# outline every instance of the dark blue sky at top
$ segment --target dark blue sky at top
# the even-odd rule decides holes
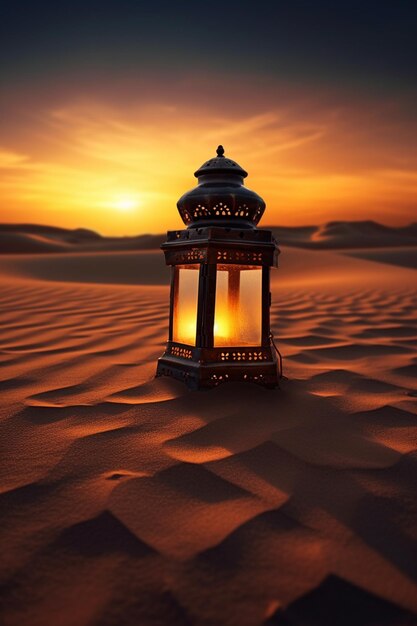
[[[417,2],[394,0],[387,2],[330,2],[321,0],[306,2],[294,1],[244,2],[222,1],[200,2],[180,2],[127,0],[92,2],[57,2],[2,0],[0,21],[0,60],[3,86],[34,80],[61,80],[67,76],[88,75],[95,72],[103,76],[121,76],[143,72],[165,75],[192,73],[202,76],[209,74],[261,75],[297,83],[357,86],[363,90],[414,92],[416,86],[417,34]]]

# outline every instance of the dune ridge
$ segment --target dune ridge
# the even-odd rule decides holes
[[[228,384],[207,392],[190,392],[177,381],[154,378],[156,360],[163,350],[168,320],[168,272],[158,251],[97,253],[0,256],[0,525],[1,529],[0,608],[5,626],[143,625],[258,626],[269,624],[353,624],[417,624],[416,512],[417,448],[417,335],[415,270],[326,251],[283,248],[281,268],[273,277],[272,329],[284,356],[285,379],[280,390],[268,390],[252,385]]]
[[[71,230],[52,226],[31,224],[0,224],[0,253],[7,254],[67,253],[145,250],[158,249],[165,239],[165,233],[157,234],[143,234],[135,236],[115,237],[105,237],[91,230],[80,228]],[[406,226],[398,227],[386,226],[370,220],[361,221],[335,221],[320,225],[289,227],[271,225],[264,228],[271,228],[279,244],[287,246],[316,249],[347,249],[399,247],[417,248],[417,223],[412,223]],[[414,259],[416,254],[414,249]]]

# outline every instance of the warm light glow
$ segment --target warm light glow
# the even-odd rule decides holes
[[[132,196],[123,196],[113,201],[112,206],[116,209],[121,212],[128,212],[132,211],[136,209],[140,206],[139,200]]]
[[[231,264],[217,266],[215,313],[213,331],[215,347],[230,346],[261,346],[262,312],[262,268],[257,266],[240,266]],[[173,341],[195,346],[196,337],[199,278],[199,265],[185,265],[176,267],[174,298],[173,323]]]
[[[181,318],[179,319],[175,341],[180,343],[184,343],[190,345],[195,345],[196,331],[196,317],[192,306],[189,310],[183,310]]]
[[[232,335],[231,326],[231,320],[226,311],[217,311],[214,326],[214,335],[216,342],[221,338],[227,338]]]
[[[175,269],[176,275],[175,279],[176,283],[174,294],[173,329],[173,340],[180,343],[194,346],[196,341],[197,312],[198,304],[199,265],[189,265],[187,266],[179,266]]]
[[[215,308],[214,333],[214,346],[219,347],[226,346],[257,346],[261,345],[262,303],[262,268],[232,265],[219,265],[217,271],[217,278]]]

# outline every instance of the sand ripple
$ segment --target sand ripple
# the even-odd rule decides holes
[[[287,379],[276,392],[248,385],[229,384],[207,393],[192,393],[174,381],[152,378],[167,330],[167,287],[104,285],[5,280],[0,295],[0,389],[3,403],[0,409],[0,525],[2,529],[2,556],[0,569],[7,625],[176,624],[256,626],[262,624],[415,624],[417,608],[416,530],[417,432],[416,384],[417,294],[408,283],[410,270],[395,269],[398,285],[385,289],[362,279],[336,292],[331,285],[276,285],[272,314],[274,334],[284,354]],[[354,622],[341,619],[339,607],[356,610]],[[367,278],[376,264],[366,264]],[[368,262],[345,258],[358,266]],[[317,609],[326,606],[325,618]]]

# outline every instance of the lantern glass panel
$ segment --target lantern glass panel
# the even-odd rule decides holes
[[[173,341],[194,346],[196,341],[197,312],[198,302],[199,276],[200,265],[184,265],[175,267],[174,299],[173,316]]]
[[[258,266],[241,266],[240,265],[217,265],[215,310],[214,323],[214,347],[233,346],[260,346],[262,338],[262,268]]]

